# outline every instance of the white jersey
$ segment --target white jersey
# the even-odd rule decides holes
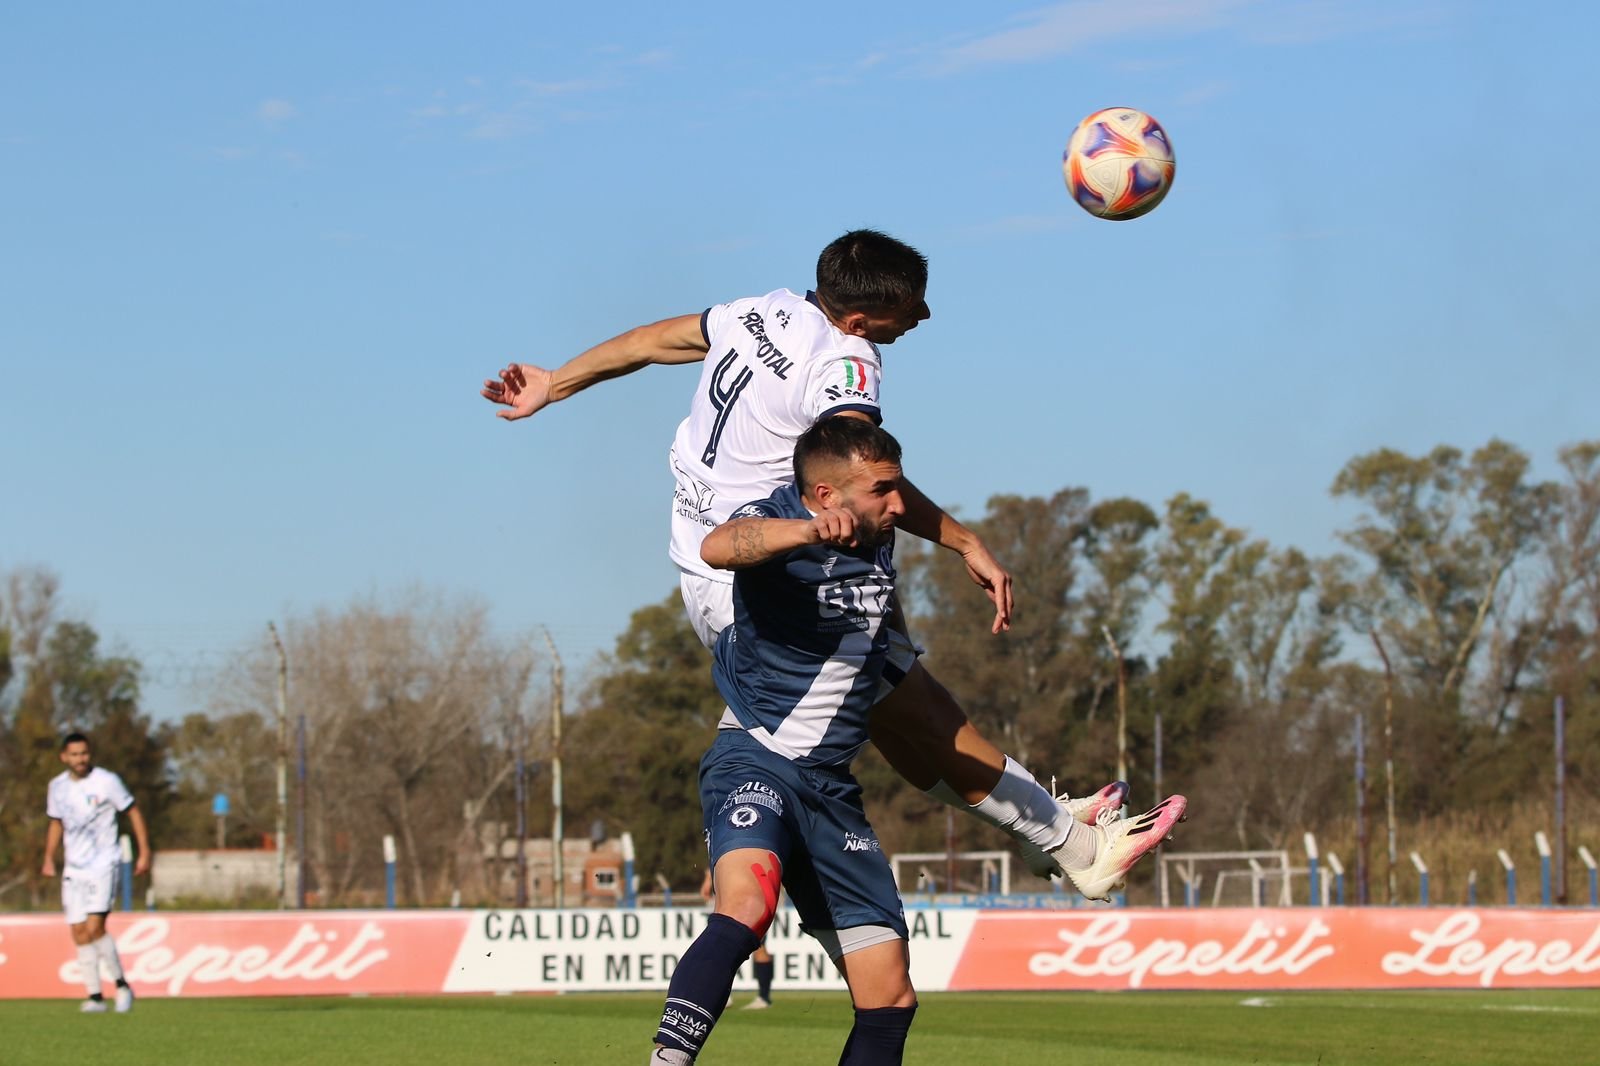
[[[47,813],[50,818],[61,820],[64,832],[66,865],[69,870],[93,871],[114,868],[120,861],[116,815],[134,805],[134,800],[117,774],[95,766],[81,779],[74,778],[70,771],[64,771],[49,782],[47,798]]]
[[[670,457],[675,480],[670,556],[682,570],[725,583],[732,580],[731,572],[711,568],[700,559],[701,541],[739,506],[766,498],[793,478],[793,451],[797,438],[821,417],[845,411],[861,411],[880,421],[881,356],[875,344],[837,329],[808,292],[804,297],[784,288],[763,296],[746,298],[709,308],[702,316],[702,329],[709,348],[690,412],[677,429]]]

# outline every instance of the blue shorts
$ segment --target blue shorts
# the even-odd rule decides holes
[[[770,751],[741,730],[722,730],[700,763],[701,802],[711,865],[732,850],[761,847],[778,855],[784,886],[806,931],[843,930],[869,925],[888,926],[902,938],[908,937],[903,909],[889,864],[863,811],[860,786],[847,771],[802,767]]]

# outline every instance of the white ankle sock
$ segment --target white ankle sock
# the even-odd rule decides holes
[[[1098,838],[1094,830],[1088,825],[1069,819],[1067,836],[1061,845],[1052,853],[1065,869],[1084,870],[1093,863],[1097,852]]]
[[[101,960],[109,971],[113,981],[123,980],[124,973],[117,950],[114,938],[108,933],[92,943]]]
[[[77,946],[77,955],[84,985],[90,997],[102,993],[102,984],[99,966],[100,955],[94,943]]]

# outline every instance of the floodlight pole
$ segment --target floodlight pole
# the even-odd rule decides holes
[[[1162,791],[1163,771],[1163,734],[1161,713],[1157,711],[1154,715],[1154,766],[1154,798],[1158,803],[1164,795]],[[1167,866],[1161,859],[1165,852],[1164,843],[1156,848],[1160,895],[1164,906],[1167,898]]]
[[[554,906],[559,909],[565,904],[564,858],[563,854],[564,838],[563,824],[564,808],[562,777],[562,735],[564,666],[547,627],[542,631],[552,657],[552,686],[550,711],[552,738],[551,766],[552,772],[553,823],[552,838],[552,871],[554,883]]]
[[[1117,780],[1126,782],[1128,778],[1126,720],[1126,675],[1124,659],[1118,645],[1107,626],[1102,626],[1102,632],[1105,640],[1113,654],[1117,665],[1117,746],[1118,750],[1117,773]]]
[[[1566,814],[1566,750],[1564,697],[1558,695],[1554,702],[1554,728],[1555,764],[1554,799],[1555,843],[1554,870],[1556,899],[1562,904],[1568,903],[1567,865],[1566,860],[1568,845]]]
[[[297,908],[303,910],[306,906],[308,859],[306,843],[307,773],[306,746],[306,716],[302,713],[297,718],[297,752],[298,786],[296,843],[298,864],[296,895]]]
[[[527,885],[527,859],[526,855],[527,835],[526,803],[527,791],[524,730],[520,709],[513,726],[515,753],[515,769],[514,793],[516,809],[515,817],[517,849],[515,867],[517,880],[514,896],[515,905],[519,910],[528,906]]]
[[[1355,731],[1356,844],[1356,902],[1361,906],[1369,903],[1369,877],[1368,864],[1369,844],[1367,822],[1367,798],[1365,748],[1365,710],[1358,706],[1356,714]]]
[[[1376,630],[1369,631],[1371,638],[1383,662],[1385,675],[1384,749],[1385,755],[1387,841],[1387,903],[1392,906],[1398,902],[1396,865],[1397,861],[1397,838],[1394,785],[1393,740],[1393,673],[1389,658]]]
[[[288,908],[287,866],[288,771],[289,743],[287,708],[288,667],[286,651],[274,623],[269,620],[268,627],[278,656],[277,695],[277,722],[276,804],[275,841],[277,849],[277,885],[278,905],[280,909]],[[304,840],[296,840],[296,847],[303,850]]]

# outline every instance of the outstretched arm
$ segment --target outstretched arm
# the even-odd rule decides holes
[[[497,413],[501,419],[516,420],[531,416],[549,404],[560,401],[603,380],[626,375],[653,364],[683,364],[702,360],[708,350],[699,315],[686,315],[640,326],[589,349],[553,371],[529,364],[511,364],[496,377],[485,381],[480,395],[509,409]]]
[[[899,527],[912,534],[954,551],[961,555],[971,578],[986,593],[997,611],[990,631],[997,634],[1009,628],[1013,609],[1012,577],[986,547],[979,537],[932,501],[907,479],[902,478],[901,493],[907,511],[898,523]]]

